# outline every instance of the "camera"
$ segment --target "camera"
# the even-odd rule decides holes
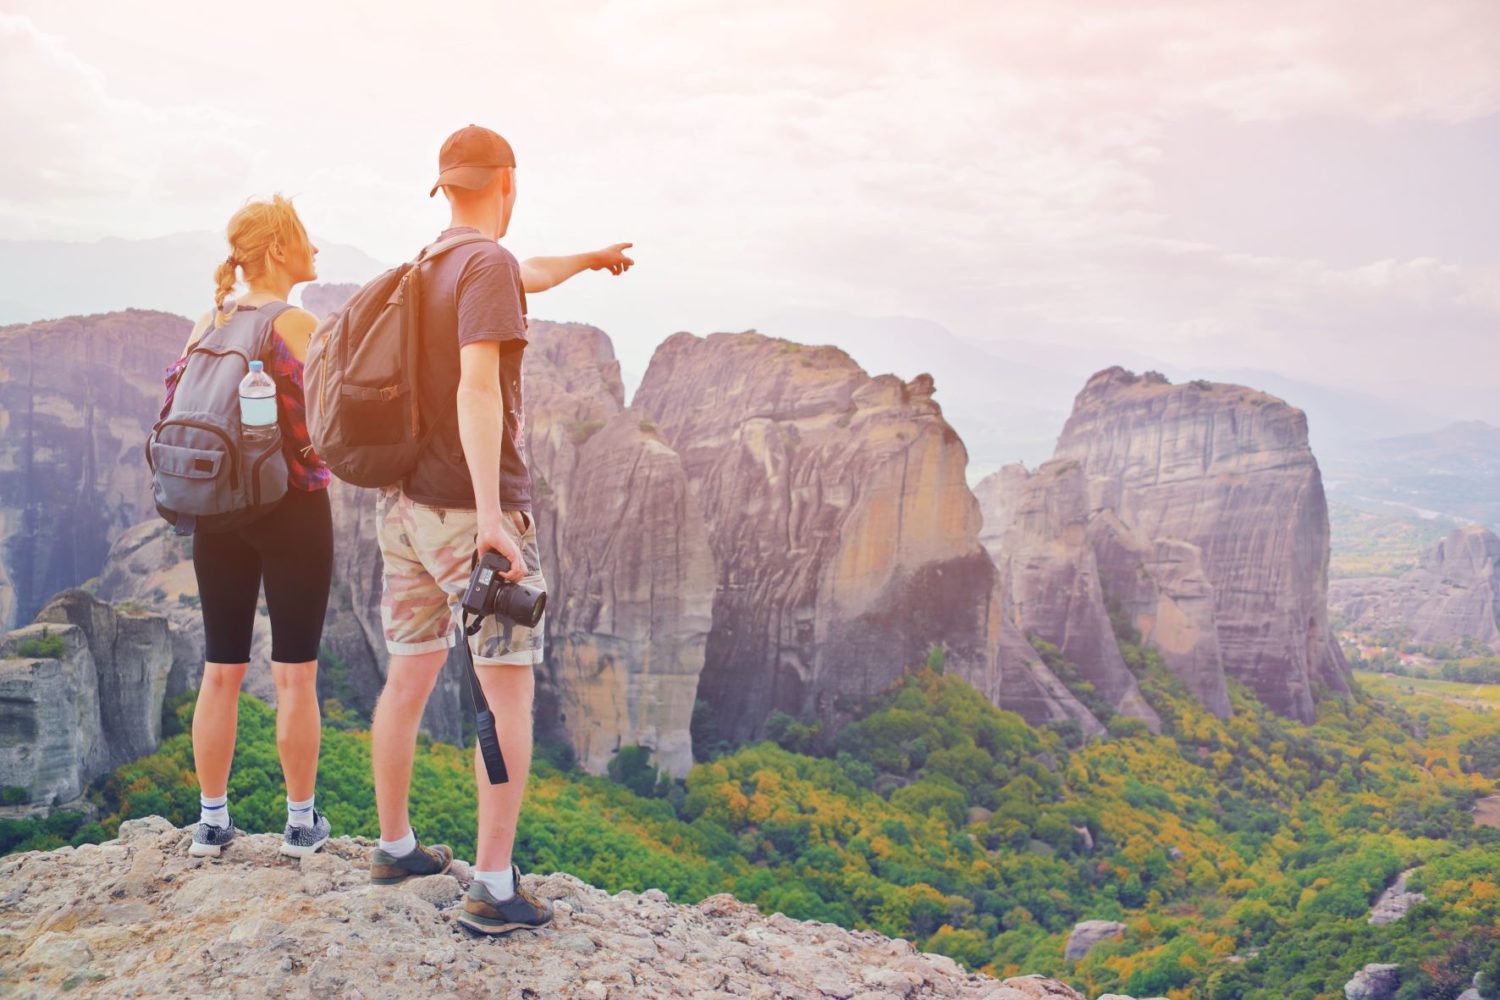
[[[535,627],[543,616],[547,596],[545,591],[506,580],[500,575],[510,569],[510,562],[496,551],[486,550],[481,556],[471,575],[462,603],[465,611],[481,617],[492,614],[507,618],[519,625]]]

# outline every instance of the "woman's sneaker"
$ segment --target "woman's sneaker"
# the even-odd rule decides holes
[[[396,857],[377,847],[372,854],[370,880],[373,885],[390,885],[400,883],[408,878],[440,874],[447,871],[453,860],[453,850],[446,845],[436,845],[425,847],[419,843],[415,849],[407,855]]]
[[[289,822],[285,827],[283,843],[279,850],[281,854],[294,857],[306,857],[318,851],[329,838],[331,828],[328,820],[322,813],[314,809],[312,826],[295,825]]]
[[[517,929],[533,929],[541,927],[551,921],[553,913],[551,904],[533,895],[522,887],[520,870],[513,863],[512,872],[515,893],[507,900],[497,900],[484,883],[476,879],[471,883],[458,919],[460,923],[477,933],[493,935],[505,935]]]
[[[201,821],[195,829],[189,849],[190,856],[200,857],[219,856],[224,845],[228,843],[235,837],[237,831],[230,818],[228,827],[221,827]]]

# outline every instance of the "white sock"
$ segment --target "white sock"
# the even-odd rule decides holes
[[[308,827],[313,826],[313,813],[314,795],[303,801],[295,801],[287,798],[288,820],[289,825]]]
[[[504,871],[487,871],[473,870],[472,875],[474,879],[484,884],[497,901],[503,901],[512,897],[515,893],[512,868],[507,867]]]
[[[414,832],[410,828],[405,836],[395,841],[378,840],[380,849],[393,857],[400,858],[414,851],[417,845]]]
[[[222,829],[227,829],[229,822],[227,807],[227,793],[216,797],[208,797],[200,794],[200,822],[209,824]]]

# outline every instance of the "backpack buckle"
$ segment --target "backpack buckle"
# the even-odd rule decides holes
[[[400,386],[396,384],[379,387],[380,397],[383,402],[388,402],[397,398],[400,394]]]

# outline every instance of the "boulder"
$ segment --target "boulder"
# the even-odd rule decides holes
[[[1103,941],[1120,938],[1126,931],[1125,925],[1119,922],[1106,920],[1086,920],[1076,924],[1070,934],[1065,947],[1065,958],[1071,961],[1076,961],[1084,957],[1098,944]]]
[[[1401,980],[1400,965],[1372,963],[1366,965],[1353,976],[1344,986],[1345,1000],[1391,1000],[1399,989]]]
[[[1367,919],[1371,925],[1381,925],[1390,923],[1403,917],[1414,906],[1426,898],[1424,893],[1406,891],[1406,885],[1409,875],[1417,869],[1413,868],[1399,873],[1394,882],[1383,891],[1374,903]]]

